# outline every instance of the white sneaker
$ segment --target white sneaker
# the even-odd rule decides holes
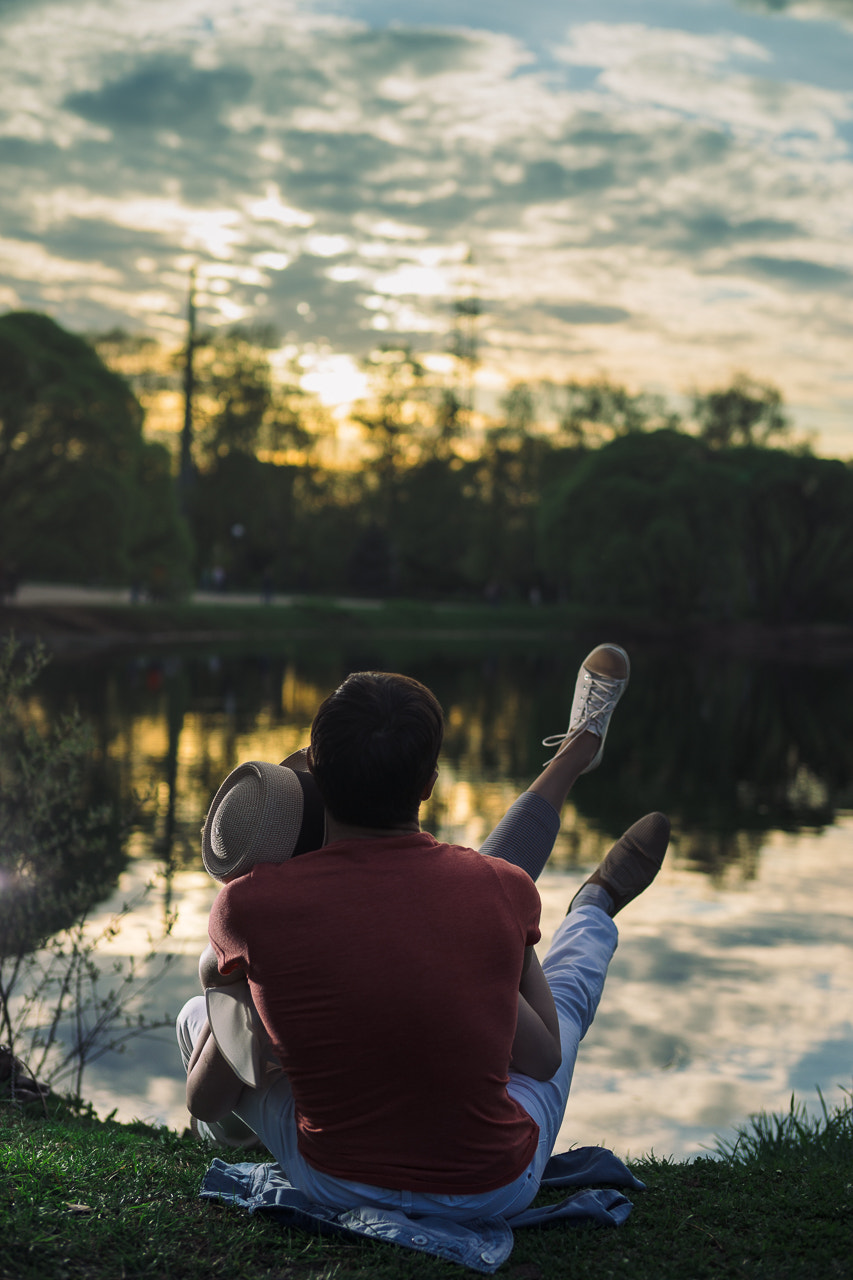
[[[558,756],[567,744],[587,729],[600,738],[600,746],[593,760],[582,772],[590,772],[600,764],[603,755],[604,743],[612,713],[628,684],[630,673],[630,661],[627,653],[620,646],[608,643],[599,645],[585,658],[580,668],[575,688],[568,728],[564,734],[551,735],[542,740],[542,745],[559,748],[552,760]]]

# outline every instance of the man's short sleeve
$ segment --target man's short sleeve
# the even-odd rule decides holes
[[[541,902],[537,888],[530,876],[520,868],[496,858],[489,858],[500,877],[504,892],[513,907],[514,912],[525,938],[525,946],[535,945],[541,938],[540,922]]]
[[[208,921],[208,936],[217,956],[219,972],[225,975],[236,969],[249,970],[248,941],[240,922],[244,913],[241,909],[241,895],[235,883],[223,886],[213,903]]]

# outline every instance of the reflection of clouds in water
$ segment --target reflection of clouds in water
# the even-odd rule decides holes
[[[756,1110],[786,1111],[792,1091],[814,1108],[818,1085],[831,1105],[853,1077],[853,817],[820,835],[771,836],[764,847],[757,880],[721,891],[694,872],[666,865],[653,889],[630,906],[620,918],[621,937],[598,1017],[582,1048],[559,1147],[600,1142],[636,1157],[648,1151],[681,1157],[697,1153]],[[118,1106],[118,1119],[146,1118],[185,1128],[184,1085],[175,1038],[165,1032],[130,1045],[124,1055],[108,1055],[88,1070],[84,1089],[102,1115]],[[176,1011],[197,989],[195,960],[205,941],[207,914],[217,888],[202,871],[181,871],[171,887],[181,915],[168,949],[179,953],[166,980],[152,992],[151,1012]],[[541,881],[544,947],[587,869],[570,874],[546,874]],[[162,919],[162,895],[133,927],[141,940]],[[116,951],[129,951],[127,933],[116,939]]]
[[[174,1029],[163,1027],[129,1041],[122,1052],[108,1052],[86,1068],[83,1083],[83,1096],[92,1103],[99,1115],[105,1116],[115,1109],[117,1120],[126,1122],[137,1119],[153,1123],[165,1123],[181,1132],[188,1122],[184,1099],[185,1085]],[[187,999],[198,993],[197,954],[175,957],[163,979],[154,985],[145,1004],[147,1018],[154,1019],[167,1016],[172,1020]]]
[[[167,882],[158,863],[148,857],[131,861],[115,894],[103,904],[92,920],[93,932],[125,903],[133,901],[138,904],[130,916],[125,919],[117,936],[99,947],[100,954],[142,956],[150,949],[152,939],[160,950],[197,956],[206,941],[208,916],[219,886],[204,870],[177,871]],[[164,921],[169,908],[177,908],[177,919],[167,942],[163,941]]]
[[[813,1108],[819,1087],[831,1104],[853,1076],[853,1038],[850,1018],[853,974],[853,824],[850,818],[822,835],[769,838],[757,880],[737,890],[714,892],[705,880],[667,866],[653,890],[633,904],[620,919],[621,942],[610,971],[600,1013],[582,1048],[560,1144],[601,1142],[636,1156],[653,1148],[659,1155],[696,1153],[757,1110],[786,1111],[792,1092]],[[544,929],[553,932],[577,883],[576,878],[543,877]]]

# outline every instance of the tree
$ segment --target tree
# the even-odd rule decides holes
[[[700,437],[713,447],[722,448],[740,444],[749,445],[783,444],[790,438],[791,422],[782,410],[782,394],[770,384],[763,384],[744,374],[737,374],[729,388],[694,395],[693,409]]]
[[[559,424],[560,432],[570,446],[593,447],[624,435],[663,429],[677,430],[680,425],[679,415],[667,407],[662,397],[645,392],[633,393],[603,375],[588,382],[573,379],[565,384]]]
[[[681,433],[662,431],[621,437],[581,457],[568,473],[545,487],[541,508],[541,553],[549,573],[566,599],[603,614],[627,614],[669,622],[684,622],[700,616],[718,618],[738,616],[742,612],[745,592],[744,575],[737,558],[738,489],[736,476],[725,455],[712,453],[705,444]]]
[[[289,580],[297,555],[293,529],[298,520],[299,490],[303,468],[262,462],[253,454],[235,450],[220,457],[210,468],[199,475],[193,492],[191,514],[198,554],[197,573],[202,575],[216,567],[223,569],[228,583],[259,588],[265,577],[282,585]]]
[[[47,316],[31,313],[10,313],[0,318],[0,558],[14,565],[19,573],[34,576],[124,582],[143,578],[153,557],[162,566],[169,589],[181,588],[186,577],[188,542],[170,489],[168,453],[142,438],[142,410],[124,378],[108,369],[88,342],[63,330]]]
[[[304,454],[310,451],[315,438],[304,424],[307,395],[295,381],[280,386],[273,379],[266,347],[272,336],[238,328],[197,343],[196,372],[197,460],[202,468],[210,468],[217,460],[231,453],[277,455],[295,451]]]
[[[395,543],[398,559],[391,568],[397,574],[399,590],[406,595],[452,596],[482,585],[482,580],[473,575],[477,565],[472,558],[472,536],[479,508],[476,494],[470,484],[470,468],[436,456],[408,469],[400,481],[400,501],[395,526]]]
[[[470,504],[471,518],[464,544],[464,561],[469,577],[492,597],[508,591],[526,596],[540,582],[541,574],[537,559],[536,514],[543,476],[554,449],[550,440],[535,428],[536,401],[527,383],[516,383],[500,403],[504,416],[488,428],[484,444],[476,460],[466,466],[465,474],[475,502]]]
[[[363,429],[373,456],[373,465],[376,476],[382,486],[390,484],[403,468],[414,461],[420,450],[428,415],[428,393],[425,368],[409,347],[383,347],[365,360],[362,365],[371,382],[371,396],[355,407],[352,417]]]
[[[844,463],[755,446],[717,448],[686,434],[665,431],[621,438],[582,457],[569,473],[546,484],[541,503],[541,553],[550,573],[570,600],[603,614],[628,614],[669,623],[747,619],[769,623],[842,622],[853,616],[853,472]]]
[[[738,540],[747,583],[749,613],[765,621],[775,623],[809,623],[815,621],[848,623],[853,615],[853,470],[842,462],[753,446],[729,452],[732,463],[738,467],[748,499],[742,504]]]

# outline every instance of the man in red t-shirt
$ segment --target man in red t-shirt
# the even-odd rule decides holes
[[[367,1204],[465,1219],[518,1212],[532,1201],[562,1118],[578,1045],[594,1014],[617,937],[612,916],[652,880],[667,848],[668,822],[651,814],[622,838],[576,897],[542,970],[532,947],[539,939],[539,897],[530,875],[508,861],[439,842],[419,829],[418,810],[432,792],[443,729],[441,709],[428,689],[405,676],[359,672],[322,704],[312,726],[309,765],[326,806],[326,844],[280,865],[259,864],[224,887],[211,912],[209,935],[221,975],[244,974],[283,1073],[261,1089],[244,1088],[222,1060],[199,1011],[182,1014],[190,1112],[212,1122],[234,1109],[277,1157],[293,1183],[312,1198],[339,1210]],[[598,764],[610,714],[627,681],[627,656],[613,645],[591,653],[578,680],[589,685],[558,754],[526,795],[555,815],[576,776]]]

